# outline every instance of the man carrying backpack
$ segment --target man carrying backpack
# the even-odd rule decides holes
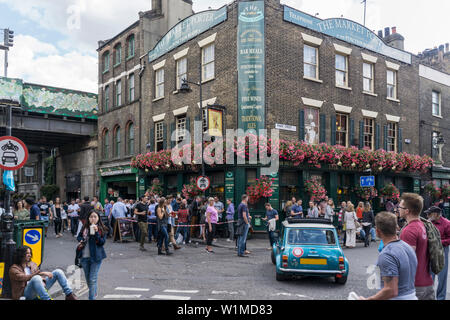
[[[403,228],[400,235],[400,239],[409,244],[416,253],[418,262],[415,280],[416,295],[419,300],[435,300],[435,293],[433,287],[433,281],[430,270],[430,259],[434,259],[428,250],[433,248],[431,245],[429,249],[429,239],[427,230],[430,226],[420,219],[420,215],[423,207],[423,199],[420,195],[412,193],[404,193],[401,198],[399,209],[400,217],[406,220],[407,224]],[[434,226],[428,222],[432,227]]]
[[[444,249],[444,266],[441,272],[437,274],[438,278],[438,283],[436,295],[437,300],[446,300],[447,285],[448,263],[448,254],[450,242],[450,221],[442,216],[442,211],[439,207],[433,206],[424,212],[428,218],[436,227],[439,230],[442,244]],[[432,274],[434,280],[436,274]]]

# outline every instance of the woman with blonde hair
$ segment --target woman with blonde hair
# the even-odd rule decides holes
[[[345,246],[348,248],[354,248],[356,245],[356,224],[357,218],[356,214],[354,210],[354,205],[350,203],[345,209],[344,222],[346,226],[346,241]]]
[[[363,215],[364,208],[364,204],[361,200],[358,204],[358,206],[356,210],[356,215],[359,220],[361,220]]]

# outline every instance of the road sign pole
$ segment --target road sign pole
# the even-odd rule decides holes
[[[3,280],[3,287],[2,296],[6,298],[11,298],[11,285],[9,277],[9,269],[13,263],[13,256],[16,249],[16,244],[13,240],[14,222],[14,218],[12,213],[10,204],[11,200],[11,191],[6,188],[4,205],[5,211],[1,218],[2,243],[1,248],[1,261],[5,263],[4,273]],[[7,108],[7,122],[6,135],[11,137],[12,125],[12,107],[8,103]]]

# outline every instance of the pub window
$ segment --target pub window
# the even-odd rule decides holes
[[[387,72],[387,96],[388,98],[397,99],[397,72],[393,70],[388,69]]]
[[[397,150],[397,123],[393,122],[388,122],[387,127],[387,151],[392,151],[396,152]]]
[[[176,117],[176,136],[177,142],[181,142],[185,138],[186,122],[186,115],[184,115]]]
[[[348,87],[348,56],[343,55],[339,54],[336,54],[335,64],[336,74],[336,85],[339,86],[344,87]]]
[[[207,81],[213,79],[215,76],[215,47],[214,43],[202,49],[202,79],[203,81]]]
[[[435,116],[441,116],[441,95],[440,93],[436,91],[432,91],[432,115]]]
[[[155,144],[156,150],[157,152],[163,150],[164,142],[164,125],[162,121],[155,123]]]
[[[317,47],[313,47],[305,44],[304,47],[304,76],[310,78],[314,79],[318,79],[319,77],[318,70],[319,72],[318,65],[318,49]]]
[[[374,91],[374,64],[365,62],[363,64],[363,91],[373,93]]]
[[[217,196],[221,202],[225,205],[225,198],[224,200],[225,191],[224,187],[225,183],[225,175],[223,171],[219,171],[221,172],[214,172],[209,175],[211,182],[211,186],[209,196],[213,197]]]
[[[178,187],[178,182],[177,175],[168,175],[167,178],[167,195],[171,195],[175,196],[177,195]]]
[[[299,172],[295,171],[282,171],[280,175],[280,198],[282,205],[283,210],[286,205],[287,201],[290,201],[294,196],[297,201],[301,199],[300,195],[299,178]],[[303,209],[305,206],[303,203]]]
[[[336,144],[339,145],[346,147],[347,145],[347,141],[348,133],[347,135],[348,129],[348,115],[344,114],[337,113],[336,116]]]
[[[176,80],[176,88],[177,90],[180,89],[181,85],[183,82],[183,80],[187,80],[187,58],[185,57],[178,60],[177,59],[176,66],[177,77]]]
[[[350,200],[350,195],[351,179],[351,175],[345,174],[338,174],[338,183],[337,196],[337,200],[335,203],[335,207],[340,207],[342,202]]]
[[[364,118],[364,142],[363,147],[369,148],[371,150],[375,149],[374,148],[374,119],[368,118]]]
[[[155,71],[155,98],[160,98],[164,97],[164,69],[162,68]]]

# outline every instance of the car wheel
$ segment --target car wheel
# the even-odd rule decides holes
[[[276,273],[276,280],[279,281],[283,281],[287,280],[287,276],[283,274]]]
[[[343,276],[339,278],[335,276],[335,281],[337,284],[341,284],[342,285],[346,284],[347,280],[347,276]]]
[[[273,264],[276,265],[276,261],[273,249],[271,252],[271,259]]]

